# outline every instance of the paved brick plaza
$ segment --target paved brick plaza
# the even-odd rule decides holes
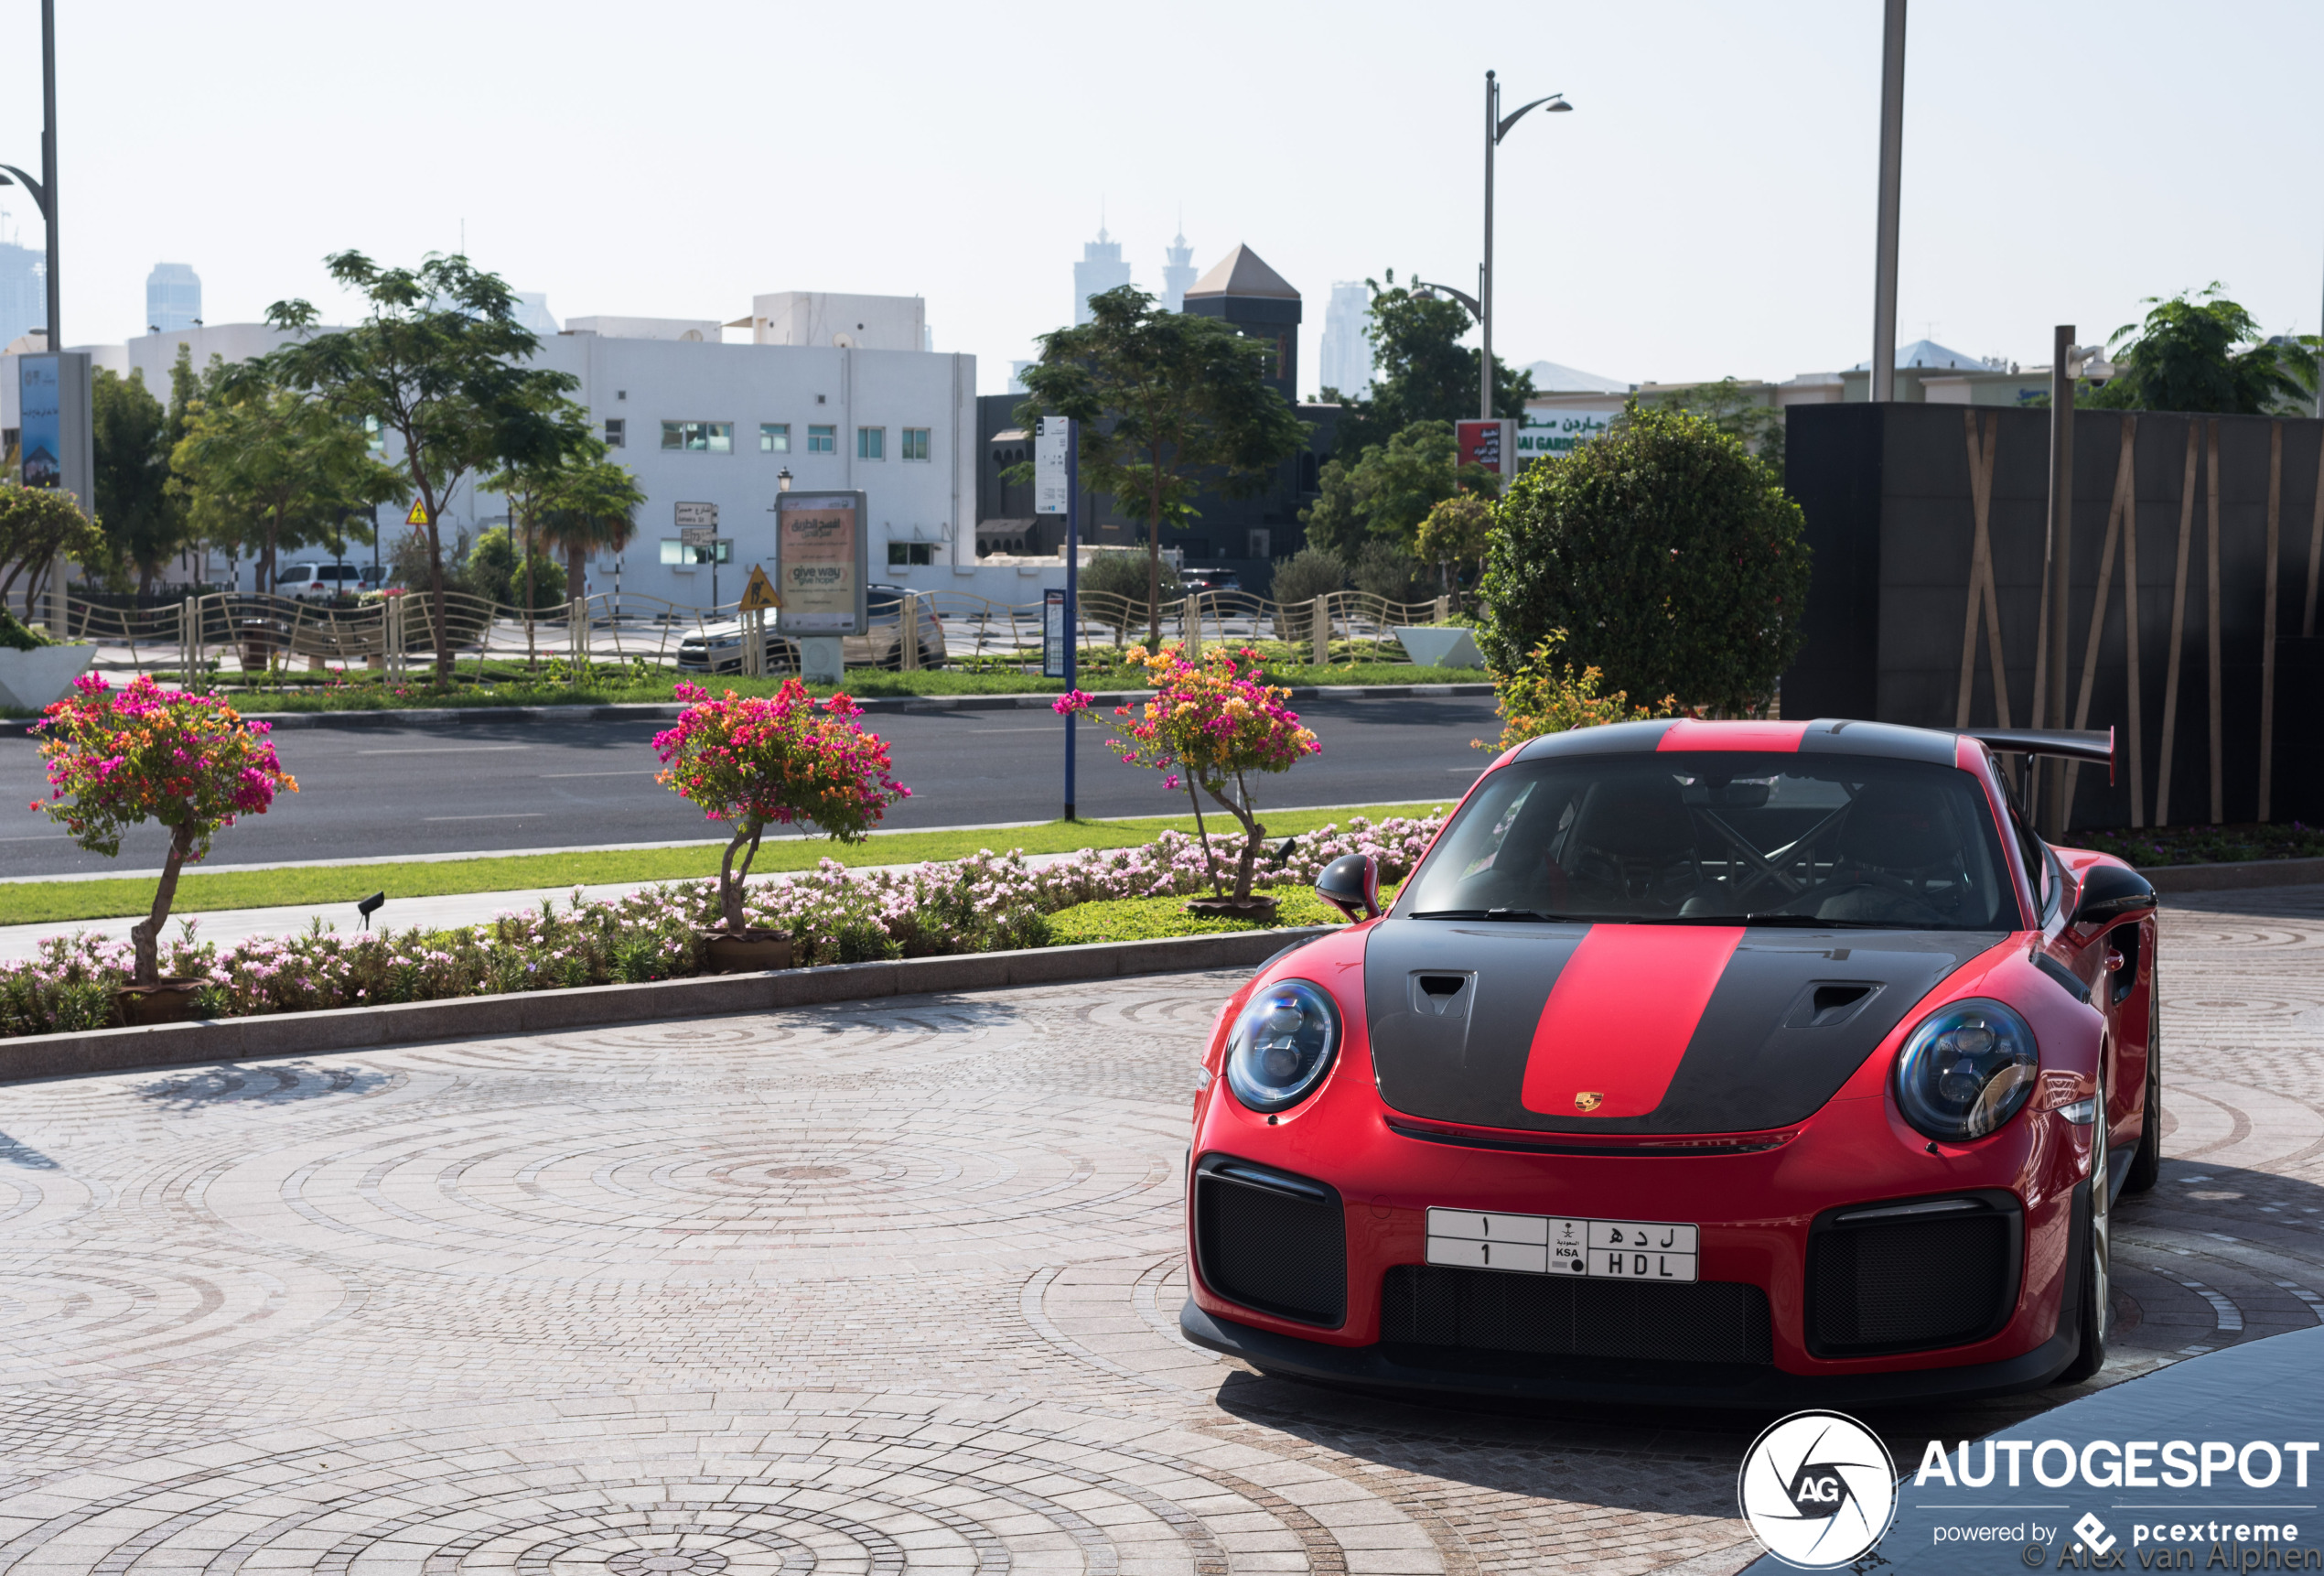
[[[1733,1514],[1733,1470],[1753,1424],[1684,1414],[1551,1419],[1400,1406],[1261,1380],[1180,1344],[1179,1169],[1195,1057],[1228,976],[1010,991],[0,1089],[0,1569],[19,1572],[512,1571],[542,1576],[826,1572],[1734,1571],[1753,1552]],[[2316,1322],[2324,1288],[2324,889],[2174,909],[2163,957],[2173,1158],[2159,1193],[2118,1215],[2116,1378],[2199,1351]],[[1982,1430],[2054,1398],[1877,1419],[1899,1446]]]

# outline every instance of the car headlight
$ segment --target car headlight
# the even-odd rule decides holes
[[[1340,1030],[1337,1010],[1329,993],[1309,981],[1287,978],[1253,993],[1231,1032],[1225,1061],[1226,1080],[1236,1096],[1247,1108],[1261,1112],[1278,1112],[1305,1099],[1322,1080],[1336,1053]]]
[[[2033,1032],[2023,1018],[2009,1008],[1992,1000],[1972,999],[1952,1003],[1923,1019],[1908,1039],[1896,1063],[1896,1097],[1906,1120],[1931,1139],[1952,1141],[1979,1139],[1996,1130],[2022,1108],[2035,1087],[2039,1057]]]

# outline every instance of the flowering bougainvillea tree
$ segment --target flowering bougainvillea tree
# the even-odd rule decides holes
[[[150,820],[169,827],[172,837],[150,914],[132,929],[135,985],[157,984],[157,939],[168,914],[183,865],[205,858],[214,833],[246,815],[265,814],[278,792],[296,792],[296,782],[280,766],[266,722],[245,720],[221,697],[161,690],[143,675],[117,694],[103,676],[91,674],[75,681],[75,693],[48,707],[35,728],[51,791],[48,800],[31,804],[64,826],[83,849],[115,857],[125,827]]]
[[[1202,826],[1201,794],[1207,793],[1240,823],[1245,837],[1234,876],[1232,898],[1238,904],[1250,901],[1254,867],[1265,829],[1258,820],[1251,779],[1255,773],[1286,772],[1302,757],[1321,750],[1316,737],[1284,703],[1290,691],[1260,683],[1261,659],[1249,648],[1213,647],[1198,666],[1175,643],[1150,653],[1141,645],[1126,653],[1130,664],[1143,666],[1157,693],[1140,707],[1116,707],[1120,737],[1111,743],[1125,763],[1166,771],[1165,788],[1187,787],[1207,854],[1210,840]],[[1052,705],[1061,714],[1088,708],[1091,697],[1076,690]],[[1224,895],[1214,858],[1210,864],[1214,890]]]
[[[673,727],[655,736],[654,750],[665,767],[657,781],[697,804],[710,820],[733,823],[733,832],[721,862],[719,897],[724,925],[731,934],[746,932],[743,883],[768,824],[809,823],[841,843],[861,842],[892,804],[911,792],[890,777],[887,743],[856,725],[862,709],[843,693],[818,704],[795,677],[770,697],[712,696],[700,685],[680,682],[673,692],[687,707]]]

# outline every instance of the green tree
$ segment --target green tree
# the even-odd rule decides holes
[[[636,533],[636,513],[647,500],[629,468],[607,459],[603,445],[596,445],[595,453],[575,460],[555,472],[541,497],[542,523],[546,542],[564,549],[568,595],[578,597],[585,593],[586,559],[595,552],[623,552]]]
[[[169,413],[145,386],[142,371],[133,371],[126,379],[101,367],[94,372],[91,389],[96,505],[116,567],[134,571],[138,594],[148,594],[167,562],[186,543],[184,509],[168,489],[170,451]]]
[[[1415,551],[1422,561],[1438,567],[1441,584],[1448,590],[1459,585],[1465,572],[1480,572],[1494,522],[1493,505],[1476,492],[1462,491],[1434,505],[1416,534]]]
[[[1720,381],[1654,395],[1651,403],[1656,407],[1692,413],[1741,441],[1746,448],[1781,475],[1784,468],[1785,416],[1782,410],[1761,402],[1731,375]],[[1613,424],[1618,426],[1627,418],[1627,411]],[[1639,404],[1649,404],[1647,396],[1641,394]]]
[[[270,374],[295,388],[317,392],[333,413],[356,420],[370,416],[401,441],[403,469],[424,507],[437,684],[451,685],[455,654],[448,624],[440,522],[444,503],[458,481],[479,470],[548,464],[580,448],[588,436],[575,406],[560,398],[579,385],[570,374],[527,366],[540,340],[516,319],[516,297],[498,275],[475,268],[465,256],[431,254],[416,268],[383,268],[360,252],[347,251],[326,259],[334,281],[366,297],[369,315],[354,329],[316,334],[318,312],[304,299],[277,302],[267,310],[269,324],[301,336],[266,359]]]
[[[1810,574],[1802,511],[1766,466],[1708,421],[1684,413],[1637,407],[1621,430],[1524,470],[1499,507],[1479,586],[1484,619],[1477,635],[1489,664],[1499,675],[1514,675],[1555,631],[1566,631],[1560,659],[1601,670],[1608,686],[1639,696],[1675,696],[1681,704],[1738,715],[1760,707],[1800,644]]]
[[[2145,297],[2151,309],[2142,323],[2123,325],[2109,340],[2109,354],[2119,371],[2106,384],[2077,394],[2077,403],[2087,407],[2247,415],[2308,416],[2314,411],[2318,379],[2317,356],[2324,341],[2315,335],[2268,340],[2247,310],[2222,295],[2222,286],[2215,281],[2200,293],[2183,292],[2172,298]]]
[[[363,429],[315,398],[244,375],[218,378],[190,405],[188,427],[172,456],[175,491],[185,502],[192,527],[205,541],[256,550],[259,588],[272,589],[282,553],[323,540],[340,528],[347,513],[409,495],[401,473],[373,459]]]
[[[566,578],[559,565],[534,549],[522,552],[509,527],[493,527],[479,534],[466,557],[465,586],[474,594],[501,605],[517,607],[532,611],[560,607],[566,599]]]
[[[1017,420],[1031,427],[1047,413],[1065,416],[1079,424],[1081,479],[1092,490],[1110,493],[1120,513],[1146,517],[1148,529],[1147,599],[1150,640],[1159,642],[1160,529],[1192,516],[1191,498],[1205,484],[1232,497],[1261,490],[1275,467],[1305,448],[1307,429],[1264,378],[1264,363],[1272,349],[1212,318],[1159,309],[1152,297],[1125,285],[1090,298],[1092,321],[1041,336],[1041,359],[1024,374],[1030,398],[1017,410]]]
[[[1459,344],[1475,321],[1468,310],[1457,301],[1396,284],[1391,268],[1384,284],[1367,278],[1372,298],[1367,334],[1374,348],[1375,375],[1370,396],[1344,410],[1335,434],[1335,453],[1352,456],[1419,421],[1452,422],[1478,417],[1480,350]],[[1498,418],[1522,418],[1525,402],[1534,394],[1530,372],[1515,371],[1495,357],[1494,407]]]
[[[1412,556],[1418,527],[1434,505],[1465,487],[1490,496],[1497,491],[1497,477],[1480,466],[1458,467],[1455,428],[1449,421],[1418,421],[1392,435],[1385,443],[1367,447],[1351,460],[1338,458],[1326,462],[1319,476],[1320,498],[1300,513],[1309,543],[1350,562],[1360,557],[1367,542],[1385,541]]]
[[[37,600],[50,566],[61,556],[91,569],[103,563],[109,547],[98,520],[84,513],[70,493],[47,489],[0,484],[0,603],[24,580],[26,619],[38,621]],[[57,631],[52,632],[61,639],[66,631]]]

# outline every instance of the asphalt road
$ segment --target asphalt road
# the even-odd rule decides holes
[[[655,783],[651,726],[615,724],[462,726],[446,729],[304,729],[278,735],[281,755],[302,792],[219,836],[206,869],[312,859],[591,847],[715,837],[697,812]],[[1490,759],[1469,740],[1498,733],[1490,698],[1328,700],[1302,711],[1324,750],[1265,787],[1264,808],[1447,799],[1460,792]],[[895,774],[914,792],[885,823],[898,828],[1020,822],[1055,817],[1062,801],[1062,723],[1040,710],[874,714],[870,725],[890,741]],[[81,852],[47,819],[22,809],[0,815],[0,877],[86,874],[157,868],[167,852],[167,835],[150,825],[127,834],[116,860]],[[1084,719],[1079,728],[1078,811],[1091,817],[1182,813],[1186,797],[1163,790],[1159,773],[1125,767],[1104,749],[1105,731]],[[0,805],[27,805],[47,793],[34,741],[0,738]]]

